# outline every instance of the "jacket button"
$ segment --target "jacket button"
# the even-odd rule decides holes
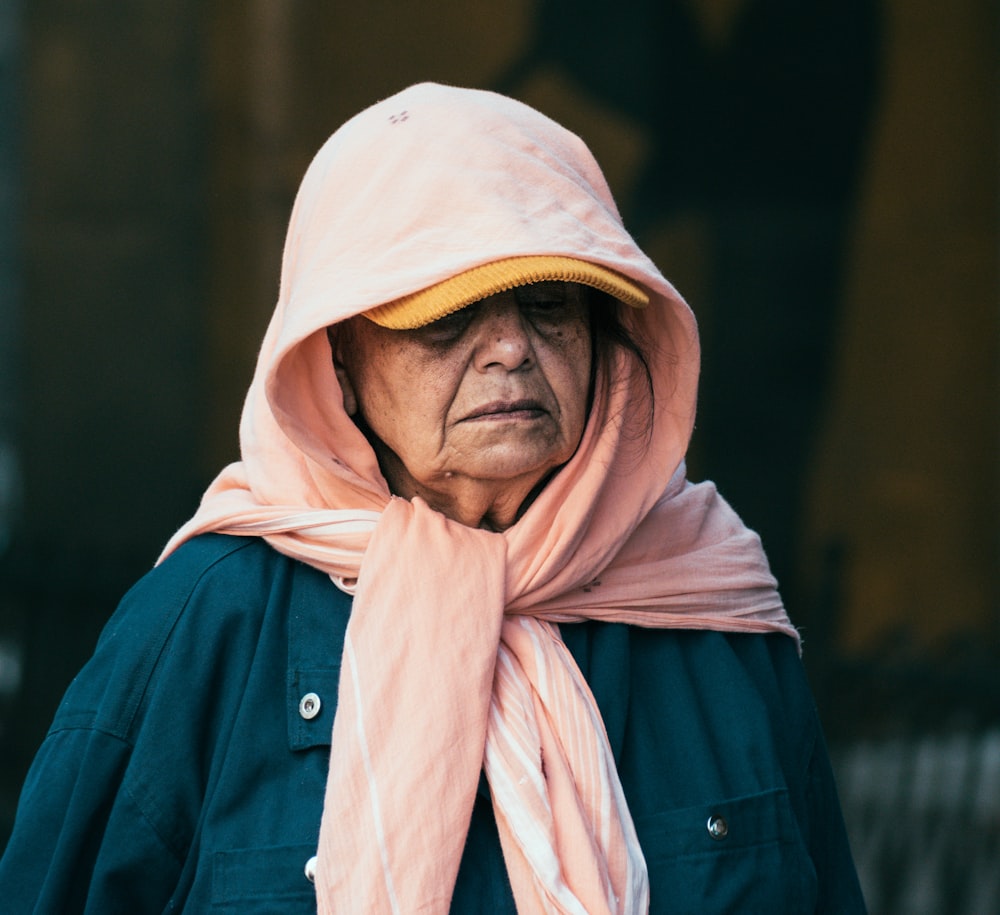
[[[299,713],[302,718],[306,720],[310,720],[316,717],[320,713],[321,705],[321,701],[319,697],[316,693],[311,692],[304,695],[301,699],[299,705]]]
[[[711,838],[715,840],[721,840],[727,837],[729,830],[728,824],[725,818],[720,815],[713,815],[709,817],[706,826],[707,830]]]
[[[315,883],[317,857],[314,856],[308,859],[304,867],[304,872],[306,877],[310,883]]]

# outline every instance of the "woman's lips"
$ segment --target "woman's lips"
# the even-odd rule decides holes
[[[465,417],[466,420],[481,420],[528,419],[535,418],[546,411],[539,401],[528,399],[512,401],[495,401],[476,408]]]

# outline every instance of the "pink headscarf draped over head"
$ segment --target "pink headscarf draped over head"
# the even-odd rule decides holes
[[[646,626],[785,633],[794,637],[758,540],[708,484],[689,485],[682,465],[694,418],[698,361],[696,324],[684,301],[627,234],[600,170],[581,140],[538,112],[498,94],[422,83],[375,105],[343,125],[320,150],[303,179],[287,235],[279,299],[263,345],[241,422],[241,461],[226,468],[209,489],[196,516],[170,541],[164,555],[202,531],[262,536],[277,550],[327,572],[343,587],[357,586],[346,637],[318,857],[317,892],[319,911],[447,913],[481,770],[487,774],[511,883],[520,913],[642,913],[648,905],[647,874],[598,710],[559,634],[557,623],[589,618]],[[501,534],[466,528],[420,502],[391,496],[370,445],[345,412],[325,329],[352,316],[501,257],[560,254],[601,264],[640,283],[652,300],[645,310],[626,309],[626,324],[650,348],[654,411],[640,373],[626,371],[622,353],[612,371],[599,373],[589,422],[578,450],[515,525]]]

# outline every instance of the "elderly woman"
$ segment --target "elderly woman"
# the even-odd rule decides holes
[[[693,423],[699,357],[695,323],[683,300],[627,234],[600,171],[581,140],[522,103],[491,93],[420,84],[361,113],[331,137],[305,175],[290,222],[277,304],[242,416],[240,462],[224,469],[154,570],[126,596],[87,667],[71,686],[26,783],[17,824],[0,872],[0,892],[10,911],[129,913],[175,911],[411,913],[861,912],[863,908],[820,729],[800,665],[796,641],[760,545],[709,483],[688,484],[682,463]]]

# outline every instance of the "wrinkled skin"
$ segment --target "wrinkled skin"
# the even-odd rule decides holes
[[[513,524],[552,471],[570,458],[578,446],[586,423],[593,356],[587,295],[584,288],[570,283],[546,282],[499,293],[416,330],[388,330],[358,315],[332,335],[335,367],[344,396],[345,409],[368,434],[392,492],[407,499],[418,495],[440,512],[468,526],[502,530]]]

